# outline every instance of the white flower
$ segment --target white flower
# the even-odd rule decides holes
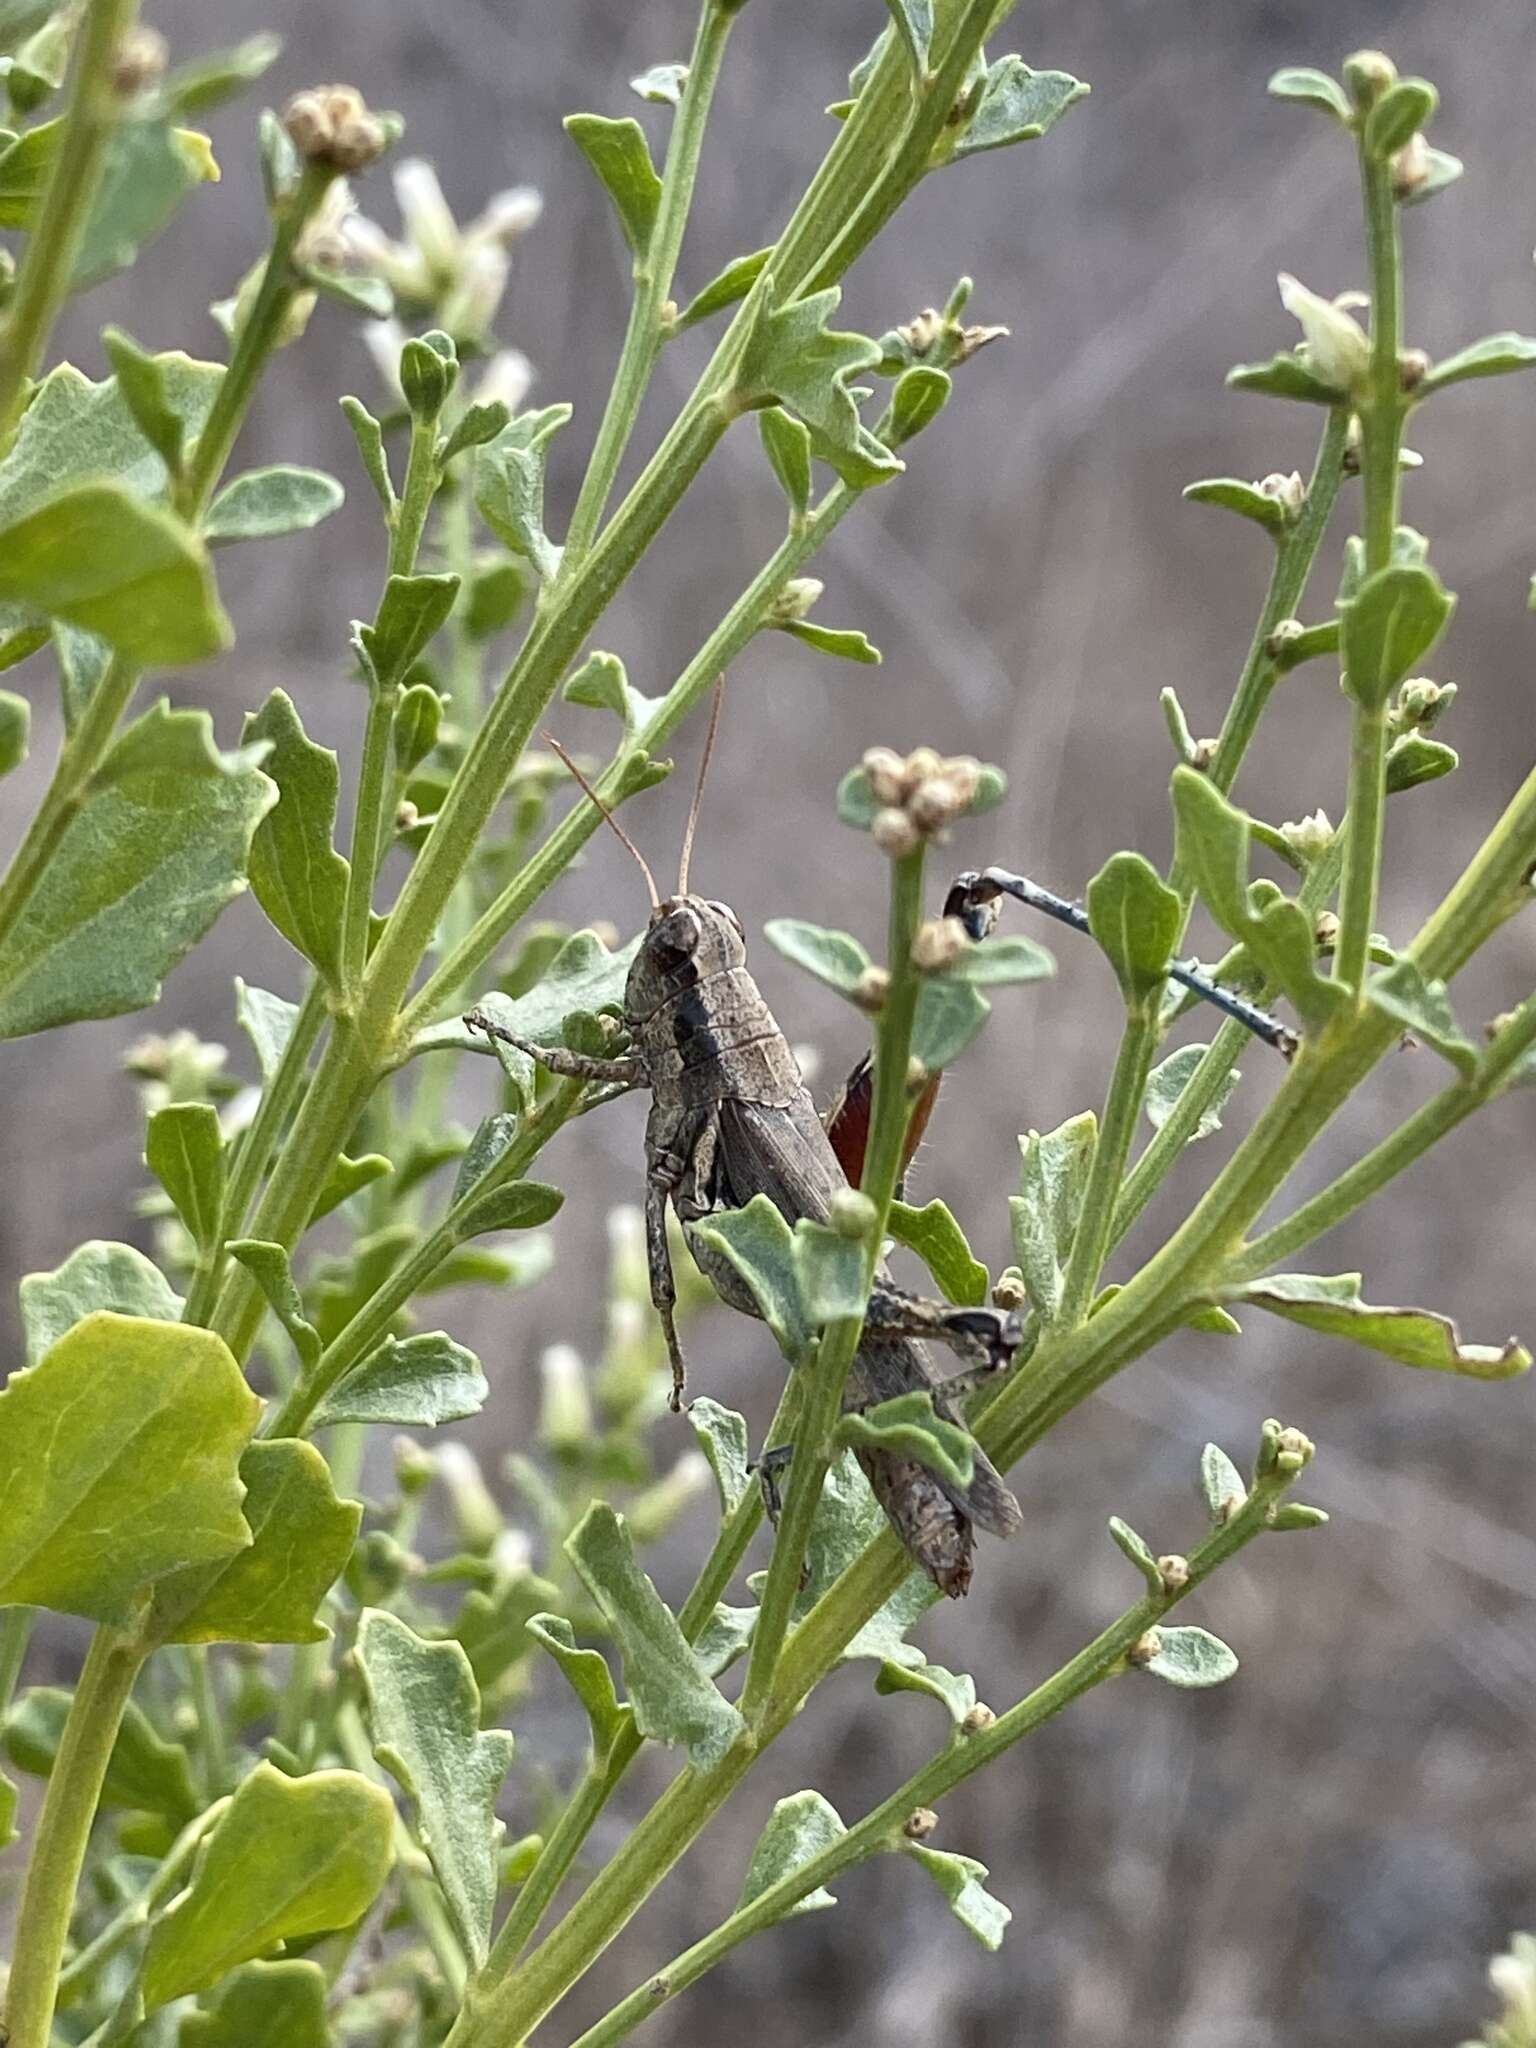
[[[351,256],[358,267],[383,278],[407,305],[432,314],[438,323],[457,336],[479,338],[489,331],[509,279],[511,246],[539,219],[543,201],[533,186],[515,186],[494,195],[476,218],[461,228],[453,215],[432,165],[414,157],[395,166],[393,182],[404,230],[398,240],[364,217],[352,217],[344,229]]]
[[[408,337],[400,322],[393,317],[383,320],[370,320],[362,329],[362,337],[391,396],[401,405],[405,402],[400,380],[400,364],[401,352]]]
[[[1369,376],[1370,344],[1366,334],[1346,309],[1369,303],[1362,293],[1349,292],[1331,301],[1316,295],[1290,274],[1281,273],[1277,279],[1284,308],[1296,318],[1303,329],[1303,349],[1307,366],[1321,382],[1346,395],[1358,392]]]
[[[496,351],[488,360],[474,388],[474,399],[481,403],[503,402],[513,416],[517,414],[533,383],[535,372],[529,359],[519,350],[509,348]]]

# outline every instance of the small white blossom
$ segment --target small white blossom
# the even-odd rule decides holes
[[[1304,355],[1309,368],[1321,382],[1344,394],[1356,392],[1369,376],[1370,340],[1347,309],[1369,303],[1361,293],[1347,293],[1331,301],[1318,296],[1289,274],[1280,273],[1278,283],[1283,305],[1302,326]]]
[[[534,380],[534,368],[527,356],[517,349],[507,348],[496,351],[488,360],[474,387],[473,396],[480,403],[502,402],[514,416],[521,408]]]
[[[432,165],[414,157],[395,166],[393,182],[402,221],[403,234],[397,240],[364,216],[350,219],[345,232],[357,266],[383,278],[406,305],[431,313],[451,334],[479,337],[489,330],[508,282],[511,246],[535,224],[543,208],[537,190],[523,184],[495,194],[477,216],[463,227],[455,220]]]

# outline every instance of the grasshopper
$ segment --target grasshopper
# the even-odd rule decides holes
[[[804,1217],[823,1223],[850,1178],[807,1089],[791,1049],[748,969],[743,924],[729,906],[689,891],[688,870],[699,797],[689,817],[676,893],[663,899],[642,856],[566,756],[561,756],[642,868],[652,900],[648,927],[629,972],[623,1008],[631,1049],[619,1059],[596,1058],[519,1039],[479,1011],[468,1014],[465,1025],[516,1046],[554,1073],[618,1088],[648,1087],[645,1216],[651,1298],[664,1331],[673,1377],[672,1408],[680,1410],[686,1374],[674,1320],[675,1288],[665,1224],[670,1200],[697,1264],[727,1305],[759,1318],[758,1302],[734,1268],[699,1237],[692,1226],[765,1192],[790,1224]],[[928,1389],[939,1412],[954,1421],[957,1396],[1010,1362],[1023,1333],[1018,1315],[921,1299],[896,1287],[881,1267],[845,1392],[845,1406],[859,1409],[916,1389]],[[971,1580],[975,1528],[1006,1538],[1022,1522],[1018,1502],[978,1447],[970,1486],[958,1489],[923,1465],[876,1450],[856,1453],[872,1489],[910,1556],[949,1598],[964,1596]],[[970,1362],[971,1370],[941,1378],[923,1340],[942,1342]],[[701,792],[715,730],[713,721],[698,784]],[[863,1093],[857,1072],[848,1099]]]

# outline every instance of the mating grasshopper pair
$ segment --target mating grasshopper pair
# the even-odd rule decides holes
[[[692,1226],[766,1193],[791,1225],[803,1217],[826,1223],[836,1195],[860,1180],[869,1111],[869,1064],[862,1061],[824,1125],[792,1052],[747,967],[743,928],[733,909],[688,891],[688,875],[698,796],[688,822],[676,893],[663,899],[642,856],[567,758],[567,765],[640,864],[652,898],[649,926],[628,974],[624,1005],[630,1048],[622,1058],[601,1059],[521,1040],[477,1010],[465,1024],[521,1049],[552,1072],[617,1088],[649,1087],[652,1099],[646,1130],[646,1237],[652,1300],[664,1329],[673,1375],[672,1408],[679,1409],[686,1371],[674,1323],[675,1289],[665,1224],[670,1199],[697,1263],[725,1303],[757,1318],[758,1302],[735,1269]],[[897,1288],[880,1268],[845,1393],[845,1406],[860,1409],[917,1389],[928,1390],[939,1413],[954,1421],[958,1397],[1010,1363],[1023,1334],[1017,1313],[924,1300]],[[975,1528],[1006,1538],[1022,1522],[1018,1502],[978,1447],[969,1486],[961,1488],[921,1464],[876,1449],[857,1452],[868,1482],[908,1552],[946,1595],[960,1598],[970,1586]],[[977,939],[992,928],[999,897],[1007,893],[1076,927],[1087,928],[1082,910],[999,868],[960,876],[944,906]],[[1189,966],[1171,971],[1287,1055],[1296,1048],[1293,1034]],[[970,1367],[945,1380],[930,1358],[924,1341],[944,1343]],[[908,1155],[921,1135],[937,1080],[934,1076],[908,1127]],[[713,722],[698,783],[701,792],[715,730]]]

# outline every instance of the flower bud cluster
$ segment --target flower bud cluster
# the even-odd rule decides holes
[[[352,86],[334,85],[303,90],[290,100],[283,116],[286,130],[302,160],[346,173],[363,170],[381,156],[391,139],[386,124],[369,110],[360,92]]]
[[[911,955],[912,963],[921,974],[936,974],[944,972],[968,952],[972,943],[962,920],[957,917],[941,917],[925,920],[914,935]]]
[[[158,30],[140,23],[126,35],[118,46],[113,60],[112,81],[116,93],[123,98],[130,98],[158,82],[166,70],[170,50],[165,38]]]
[[[877,808],[871,829],[877,846],[893,858],[905,857],[925,841],[944,843],[949,827],[968,810],[980,786],[980,763],[970,756],[944,757],[931,748],[919,747],[904,758],[889,748],[878,747],[868,750],[861,761]]]
[[[1279,828],[1280,836],[1301,861],[1309,865],[1321,857],[1333,840],[1334,828],[1325,811],[1320,808],[1298,821],[1282,823]]]
[[[1395,735],[1410,731],[1428,731],[1439,721],[1457,696],[1457,686],[1453,683],[1438,683],[1427,677],[1408,678],[1400,687],[1388,714],[1388,730]]]

